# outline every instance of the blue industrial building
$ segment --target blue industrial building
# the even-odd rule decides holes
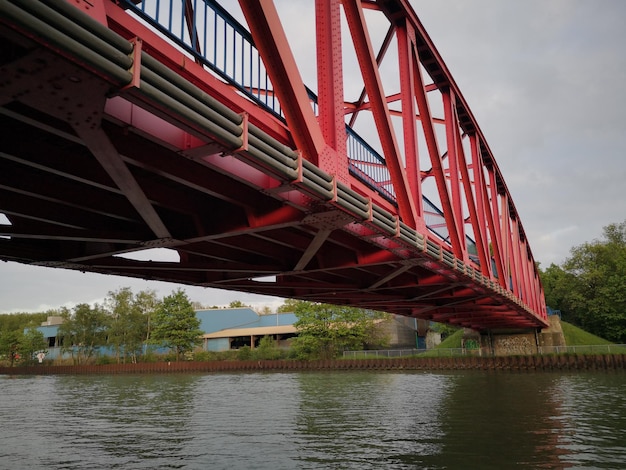
[[[280,347],[288,347],[290,338],[295,337],[297,333],[293,323],[297,320],[294,313],[284,313],[260,315],[247,306],[243,308],[235,308],[200,310],[196,311],[196,315],[200,322],[200,328],[203,332],[203,349],[211,351],[223,351],[231,349],[238,349],[244,346],[256,347],[263,336],[271,335],[277,340]],[[61,355],[61,339],[58,334],[58,330],[63,321],[62,317],[50,317],[37,328],[43,335],[46,341],[48,349],[47,359],[55,359]],[[107,354],[102,349],[100,353]]]
[[[217,352],[240,348],[245,346],[255,348],[263,336],[272,336],[280,348],[286,348],[290,347],[290,340],[297,335],[297,330],[294,324],[298,319],[294,313],[259,314],[249,307],[238,308],[208,309],[196,311],[196,315],[200,322],[200,328],[204,333],[202,346],[204,350]],[[392,316],[392,320],[381,325],[390,340],[390,346],[396,348],[425,348],[426,329],[418,337],[418,323],[415,319],[396,316]],[[61,355],[61,339],[58,335],[58,329],[63,321],[62,317],[50,317],[37,328],[45,337],[48,347],[47,359],[55,359]],[[108,349],[100,349],[102,354],[108,354]]]
[[[244,346],[256,347],[263,336],[272,336],[278,343],[279,347],[289,348],[289,340],[297,335],[297,331],[294,325],[297,319],[294,313],[281,313],[261,315],[250,308],[245,308],[200,310],[196,312],[196,316],[201,322],[200,328],[205,332],[204,337],[203,349],[210,351],[223,351],[231,349],[238,349]]]

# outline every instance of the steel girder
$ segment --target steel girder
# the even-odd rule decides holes
[[[373,308],[480,329],[541,327],[546,324],[544,296],[526,236],[497,164],[460,91],[409,4],[397,1],[317,1],[318,116],[313,111],[274,5],[268,1],[246,1],[240,3],[285,115],[285,122],[263,109],[112,2],[102,0],[74,15],[66,4],[2,0],[2,76],[9,78],[0,84],[0,117],[9,136],[0,147],[0,210],[12,223],[1,227],[0,257],[6,260]],[[345,120],[356,126],[369,112],[373,117],[373,138],[382,150],[395,197],[393,203],[349,173]],[[421,198],[432,178],[448,236],[442,239],[429,230]],[[352,101],[342,94],[344,50],[353,50],[364,84]],[[395,39],[399,85],[389,91],[380,68]],[[178,261],[140,261],[121,256],[155,247],[168,248],[177,254]],[[368,15],[384,15],[390,28],[377,53],[368,32]],[[340,14],[345,16],[353,43],[341,45]],[[60,15],[72,18],[73,26],[55,20]],[[476,248],[468,249],[468,234]],[[275,275],[271,283],[259,279]],[[39,29],[45,23],[53,32]]]

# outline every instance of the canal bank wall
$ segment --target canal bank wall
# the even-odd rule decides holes
[[[61,366],[38,365],[25,367],[0,367],[0,375],[48,375],[71,374],[126,374],[204,372],[259,371],[305,371],[334,370],[418,370],[422,371],[453,370],[527,371],[580,371],[607,370],[626,371],[626,354],[586,355],[574,355],[563,355],[510,356],[496,357],[426,357],[371,359],[345,359],[318,361],[270,360],[264,361],[157,362],[153,363]]]

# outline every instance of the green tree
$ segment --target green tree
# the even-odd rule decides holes
[[[15,331],[19,330],[22,331],[26,328],[32,326],[37,326],[47,319],[47,313],[14,313],[10,314],[0,314],[0,332],[5,331]]]
[[[613,341],[622,343],[626,342],[626,221],[620,224],[611,224],[603,229],[603,238],[572,248],[570,257],[564,262],[563,270],[570,275],[563,282],[568,291],[564,304],[565,308],[572,311],[579,324],[589,332]]]
[[[566,271],[560,266],[553,263],[544,271],[539,266],[539,271],[544,291],[546,305],[552,309],[561,311],[563,318],[571,323],[580,324],[576,316],[576,312],[571,309],[570,300],[570,294],[573,288],[575,281],[575,275]]]
[[[20,345],[22,341],[23,334],[21,330],[14,330],[12,331],[4,331],[0,332],[0,356],[9,362],[11,368],[20,357]]]
[[[70,352],[75,363],[80,364],[85,363],[91,359],[96,354],[98,347],[106,345],[106,337],[108,324],[106,312],[101,306],[97,304],[93,307],[87,304],[83,303],[76,306],[70,315],[66,310],[63,314],[64,322],[59,326],[58,333],[62,340],[62,352]]]
[[[42,332],[33,327],[27,329],[22,336],[20,347],[20,352],[25,361],[33,362],[35,354],[41,352],[47,352],[47,344]]]
[[[118,363],[124,362],[128,359],[135,363],[142,350],[149,333],[150,318],[158,303],[155,291],[142,291],[136,296],[128,286],[108,293],[105,303],[109,316],[108,343],[113,349]]]
[[[255,359],[266,360],[271,360],[280,359],[283,354],[281,350],[278,346],[276,340],[272,336],[268,335],[260,339],[258,347],[253,350]]]
[[[200,328],[200,321],[196,316],[195,312],[185,292],[180,289],[165,297],[155,311],[152,323],[151,342],[175,350],[177,362],[185,352],[193,350],[194,347],[202,342],[201,336],[203,332]]]
[[[298,337],[294,339],[293,348],[295,355],[300,358],[317,359],[326,359],[335,358],[345,350],[354,349],[363,349],[366,345],[375,346],[384,344],[386,339],[379,334],[376,329],[376,321],[388,318],[385,313],[350,307],[299,301],[294,306],[296,315],[298,319],[294,324],[298,330]]]
[[[552,265],[540,273],[547,303],[551,307],[561,310],[563,318],[593,334],[620,343],[626,342],[626,221],[619,224],[611,224],[603,228],[603,238],[571,248],[570,257],[560,266]]]
[[[228,308],[241,308],[248,307],[250,306],[245,304],[241,301],[239,300],[235,300],[230,302]]]
[[[461,328],[452,324],[440,323],[433,323],[430,328],[434,331],[440,333],[442,340],[452,335]]]
[[[271,315],[272,313],[271,309],[269,306],[265,305],[266,306],[259,307],[254,309],[257,314],[262,316],[265,315]]]
[[[276,309],[277,313],[291,313],[295,312],[296,308],[302,301],[295,299],[285,299],[282,305],[281,305]]]

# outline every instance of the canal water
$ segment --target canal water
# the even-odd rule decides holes
[[[21,469],[437,469],[626,469],[626,374],[610,372],[563,374],[466,371],[441,373],[360,371],[316,372],[82,376],[0,376],[0,469]]]

